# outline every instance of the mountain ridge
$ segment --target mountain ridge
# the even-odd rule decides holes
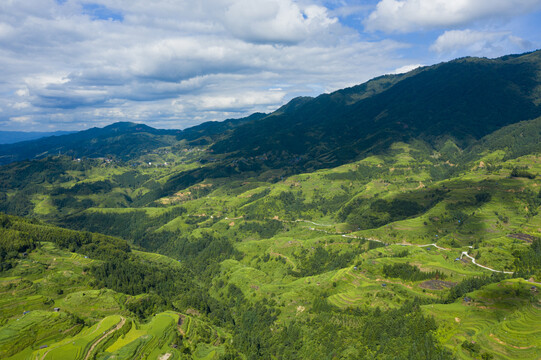
[[[0,213],[0,235],[0,357],[8,359],[86,358],[218,360],[241,359],[539,359],[541,355],[541,294],[538,289],[541,280],[541,117],[537,115],[539,53],[496,60],[467,58],[399,75],[384,76],[354,87],[314,98],[298,97],[273,113],[202,124],[186,131],[162,130],[127,122],[68,136],[71,142],[52,142],[44,155],[0,166]],[[60,148],[66,155],[53,154]]]
[[[451,138],[463,148],[503,126],[541,116],[541,85],[537,77],[541,70],[541,50],[529,53],[492,59],[468,57],[416,69],[404,74],[380,76],[359,85],[314,97],[297,97],[270,114],[255,113],[245,118],[206,123],[182,130],[160,130],[147,126],[124,122],[110,125],[101,129],[94,128],[70,135],[27,142],[23,144],[0,145],[0,163],[64,153],[76,157],[88,156],[95,157],[115,156],[124,160],[138,156],[147,151],[171,145],[176,141],[185,140],[196,145],[208,145],[213,153],[232,158],[256,156],[272,153],[278,158],[277,154],[287,154],[284,161],[277,160],[269,166],[276,168],[286,166],[291,158],[300,158],[299,163],[304,170],[339,165],[385,149],[389,144],[388,140],[405,141],[418,137],[434,145],[442,138]],[[129,144],[132,148],[127,150],[125,146],[115,147],[109,143],[117,136],[125,136],[124,145]],[[89,150],[82,149],[80,144],[92,140],[94,144]],[[135,141],[146,143],[133,147]],[[99,141],[100,137],[110,140]]]
[[[406,74],[381,77],[358,86],[319,96],[287,116],[267,117],[258,124],[247,124],[237,128],[229,139],[218,142],[213,148],[216,152],[223,153],[238,151],[246,153],[252,151],[259,154],[270,151],[277,141],[281,152],[285,149],[298,154],[307,153],[313,158],[318,156],[318,151],[311,151],[310,145],[316,148],[327,142],[325,149],[330,150],[343,146],[361,148],[345,159],[352,159],[377,145],[378,138],[394,135],[399,139],[411,138],[417,132],[429,138],[445,135],[469,142],[468,133],[476,140],[502,126],[519,121],[532,119],[541,115],[537,73],[541,70],[540,51],[524,55],[527,59],[520,56],[505,61],[500,59],[493,60],[474,58],[466,58],[422,68]],[[390,80],[391,84],[369,95],[361,93],[361,99],[344,106],[347,98],[351,99],[358,89],[366,92],[371,82],[383,82]],[[262,134],[272,134],[271,139],[264,139]],[[266,127],[266,131],[258,131],[255,127]],[[454,124],[452,116],[461,116]],[[334,155],[339,158],[337,164],[341,162],[339,153]],[[483,122],[475,127],[475,121]],[[384,132],[381,136],[375,131]],[[368,128],[370,133],[364,135]]]

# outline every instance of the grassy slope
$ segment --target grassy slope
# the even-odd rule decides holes
[[[455,354],[459,358],[471,358],[472,354],[462,348],[460,344],[465,340],[474,341],[480,345],[481,349],[496,353],[499,358],[510,359],[524,358],[535,359],[541,356],[540,345],[541,333],[538,325],[541,320],[541,300],[539,294],[530,290],[533,284],[520,279],[514,279],[487,286],[482,289],[469,294],[474,300],[471,304],[459,299],[455,303],[447,305],[431,305],[424,307],[428,313],[434,315],[440,324],[438,336]]]
[[[487,153],[447,179],[441,180],[435,170],[454,171],[452,162],[425,151],[417,144],[396,143],[388,153],[336,168],[293,176],[274,183],[267,183],[257,178],[234,182],[223,179],[216,179],[178,191],[175,196],[159,200],[161,207],[119,208],[109,198],[110,194],[75,195],[76,200],[91,198],[100,206],[84,210],[86,214],[103,213],[113,217],[117,214],[143,211],[150,220],[166,214],[174,207],[185,207],[186,213],[162,224],[152,231],[196,234],[207,231],[218,233],[234,241],[235,248],[246,255],[242,260],[227,260],[222,263],[220,275],[213,280],[212,295],[219,299],[225,296],[225,284],[236,284],[247,298],[255,301],[271,297],[281,309],[278,325],[291,319],[311,316],[314,298],[321,296],[338,308],[379,306],[383,308],[395,308],[415,296],[430,302],[445,296],[446,290],[431,289],[422,283],[383,278],[382,265],[407,262],[419,266],[424,271],[438,270],[447,276],[446,281],[455,283],[467,277],[490,273],[466,261],[454,261],[465,250],[477,258],[479,263],[501,270],[512,269],[513,252],[526,248],[526,242],[506,236],[518,232],[536,236],[541,233],[541,217],[532,210],[528,199],[539,192],[538,179],[510,178],[511,169],[525,165],[532,174],[541,174],[541,157],[530,155],[507,161],[502,150]],[[14,269],[1,274],[5,297],[1,301],[4,355],[18,353],[19,358],[47,352],[38,349],[42,344],[63,352],[72,340],[81,342],[69,352],[81,353],[96,339],[83,336],[98,322],[116,315],[126,316],[132,328],[101,350],[102,355],[113,354],[126,358],[138,352],[153,357],[166,352],[177,353],[165,344],[175,331],[174,314],[161,314],[147,324],[137,324],[123,308],[127,296],[108,290],[93,290],[82,271],[92,260],[59,250],[50,244],[44,244]],[[465,306],[459,301],[453,304],[424,306],[425,311],[435,317],[440,325],[438,338],[460,358],[475,357],[460,346],[464,339],[476,341],[482,349],[502,358],[540,358],[539,349],[523,342],[528,335],[536,337],[535,326],[539,313],[538,297],[523,291],[509,300],[504,296],[470,294],[474,298],[494,297],[494,306],[502,308],[503,321],[484,305]],[[428,205],[422,213],[372,229],[358,230],[340,219],[337,214],[357,199],[376,198],[390,200],[402,197]],[[294,275],[301,268],[303,251],[310,256],[318,247],[341,254],[356,253],[344,268],[320,271],[310,276]],[[71,171],[70,178],[43,185],[50,189],[59,186],[68,188],[80,183],[114,179],[133,168],[102,163],[83,171]],[[204,335],[196,334],[189,345],[195,358],[212,358],[223,351],[222,342],[201,330]],[[172,168],[138,167],[137,172],[164,183],[176,171],[194,166],[193,160],[181,160]],[[409,254],[404,259],[395,256],[406,247],[395,245],[369,250],[367,242],[359,250],[358,239],[346,236],[373,238],[392,244],[437,244],[450,250],[412,246],[407,247]],[[55,197],[42,192],[32,195],[35,214],[50,217],[62,216],[52,204]],[[149,182],[137,187],[115,187],[113,193],[137,196],[149,191]],[[267,225],[273,218],[280,224],[279,229],[269,236],[249,229],[251,225]],[[157,254],[136,253],[145,260],[174,267],[177,261]],[[73,317],[50,311],[55,305],[84,318],[87,323],[78,325]],[[189,333],[189,324],[198,323],[198,328],[207,329],[208,325],[197,317],[186,317],[185,332]],[[492,194],[489,202],[475,203],[475,195],[484,192]],[[505,289],[520,286],[512,282],[487,286],[482,292],[499,286]],[[291,193],[296,200],[292,203],[281,198],[282,193]],[[30,338],[27,331],[42,323],[43,329],[39,326]],[[60,329],[53,337],[46,329]],[[20,314],[27,310],[32,312],[23,319]],[[432,194],[439,194],[439,200],[432,202]]]
[[[129,296],[105,289],[98,290],[92,289],[91,280],[83,269],[95,262],[80,255],[61,250],[51,243],[43,243],[41,247],[30,253],[27,258],[20,260],[16,267],[2,274],[0,281],[2,300],[0,304],[1,315],[0,338],[0,357],[12,359],[84,359],[91,347],[107,331],[114,328],[125,317],[132,327],[125,333],[126,325],[114,332],[103,342],[106,346],[97,347],[91,354],[98,353],[98,358],[142,356],[149,359],[157,359],[168,352],[175,358],[180,358],[180,351],[170,346],[178,341],[178,313],[169,312],[157,314],[147,323],[142,324],[131,316],[124,306]],[[216,332],[210,326],[196,320],[192,330],[185,330],[185,340],[190,341],[194,336],[196,341],[185,346],[192,348],[196,355],[193,359],[208,358],[209,353],[219,353],[223,351],[216,339],[211,343],[197,334],[199,328],[204,327],[208,333]],[[168,266],[178,266],[176,261],[157,254],[150,254],[136,251],[137,256],[146,261]],[[222,343],[228,334],[222,333]],[[53,311],[54,307],[60,307],[60,312]]]

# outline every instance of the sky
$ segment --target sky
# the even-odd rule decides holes
[[[254,112],[271,112],[296,96],[315,96],[358,84],[380,75],[398,73],[464,56],[495,57],[541,49],[541,0],[191,0],[0,0],[0,130],[37,131],[78,130],[124,121],[143,123],[153,127],[182,129],[207,121],[218,121],[246,116]]]

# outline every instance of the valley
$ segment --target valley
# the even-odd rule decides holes
[[[182,131],[158,130],[138,124],[122,123],[25,144],[0,145],[3,165],[0,169],[0,240],[0,358],[11,359],[365,359],[537,359],[541,357],[541,161],[539,91],[540,52],[492,60],[468,58],[373,80],[368,83],[315,98],[300,98],[271,114],[255,114],[248,118],[208,124]],[[463,95],[457,89],[468,86],[467,74],[480,71],[478,87],[487,90]],[[445,79],[437,102],[445,111],[435,114],[434,99],[424,99]],[[494,99],[500,99],[498,114],[493,113]],[[411,89],[418,95],[412,104]]]

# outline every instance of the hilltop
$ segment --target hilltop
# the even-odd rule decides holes
[[[7,165],[0,167],[0,211],[11,215],[0,215],[1,288],[0,357],[12,359],[61,357],[88,358],[268,359],[275,358],[411,359],[540,358],[541,336],[537,325],[541,319],[541,169],[540,52],[493,59],[465,58],[415,70],[406,74],[384,76],[354,87],[313,98],[297,98],[271,114],[255,114],[247,118],[208,123],[185,130],[158,130],[141,124],[119,123],[98,129],[0,147]]]

